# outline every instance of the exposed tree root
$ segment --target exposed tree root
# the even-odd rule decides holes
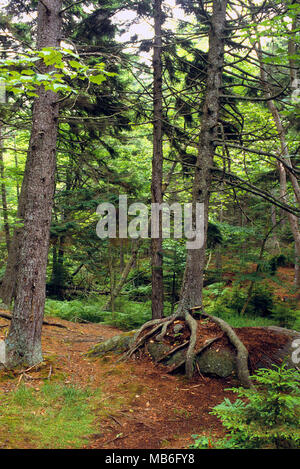
[[[210,319],[218,325],[226,334],[228,338],[231,343],[235,348],[237,352],[236,360],[237,366],[237,373],[240,381],[243,386],[249,388],[253,388],[254,386],[251,380],[248,365],[248,351],[244,344],[238,337],[234,331],[228,323],[218,317],[212,316],[206,313],[202,309],[202,315]]]
[[[198,325],[197,321],[187,312],[185,315],[185,320],[189,328],[191,333],[190,338],[190,342],[187,351],[186,355],[185,368],[186,376],[190,379],[192,378],[194,370],[195,356],[196,356],[195,351],[197,337],[197,333]]]
[[[197,351],[197,355],[201,353],[202,352],[216,341],[222,337],[222,336],[219,335],[219,336],[213,338],[206,341],[206,343]],[[183,366],[186,362],[186,360],[183,360],[176,365],[169,370],[170,373],[175,371]]]
[[[187,349],[185,359],[168,371],[172,372],[185,364],[185,373],[188,378],[192,378],[195,368],[196,357],[213,343],[217,340],[221,338],[222,334],[206,341],[200,349],[196,348],[199,331],[199,322],[192,316],[195,311],[202,316],[217,324],[236,350],[236,360],[237,374],[241,384],[245,387],[253,387],[248,366],[248,352],[245,346],[228,323],[218,317],[212,316],[204,312],[202,307],[195,307],[188,311],[176,313],[169,317],[161,319],[157,319],[147,322],[137,331],[133,344],[126,353],[122,356],[122,360],[132,357],[138,350],[144,347],[149,339],[153,337],[155,341],[163,341],[167,334],[168,328],[175,321],[179,319],[184,321],[190,332],[189,338],[182,343],[174,347],[163,356],[158,359],[157,363],[162,362],[166,357],[170,357],[179,350],[186,347]]]
[[[164,322],[168,321],[170,319],[168,318],[164,318],[162,319],[156,319],[149,321],[142,326],[137,332],[135,335],[135,340],[133,345],[125,354],[122,358],[123,359],[129,358],[140,348],[145,344],[146,340],[154,334],[163,327]],[[147,333],[144,336],[140,337],[143,331],[152,326],[152,329]]]

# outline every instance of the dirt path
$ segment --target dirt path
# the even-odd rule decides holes
[[[156,367],[149,361],[132,360],[128,362],[117,363],[115,356],[102,359],[85,358],[84,354],[95,343],[120,333],[119,329],[99,324],[77,324],[54,318],[47,318],[48,322],[52,321],[64,325],[67,329],[48,326],[43,327],[43,343],[44,357],[51,373],[51,379],[93,388],[101,388],[104,394],[103,406],[95,410],[95,432],[86,448],[125,449],[133,449],[186,448],[192,441],[191,434],[225,434],[222,426],[216,417],[209,414],[210,410],[227,396],[235,399],[233,393],[223,390],[238,383],[232,379],[214,379],[200,376],[188,382],[182,376],[173,376],[166,374],[165,369]],[[0,389],[7,392],[18,386],[19,378],[0,381]],[[4,337],[6,330],[3,326],[9,322],[0,318],[0,340]],[[38,380],[29,381],[25,385],[38,386]],[[30,372],[32,376],[39,377],[38,373]]]

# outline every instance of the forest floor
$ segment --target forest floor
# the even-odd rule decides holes
[[[237,396],[228,389],[239,384],[234,377],[223,379],[199,375],[188,381],[181,375],[172,375],[167,373],[164,365],[155,365],[147,358],[118,362],[116,355],[110,355],[103,358],[88,358],[84,354],[97,343],[122,332],[113,327],[100,324],[84,323],[73,323],[61,319],[47,317],[47,321],[57,325],[44,325],[42,339],[44,358],[43,366],[12,374],[4,370],[0,372],[0,394],[7,395],[18,388],[21,384],[38,391],[45,381],[77,386],[82,388],[101,389],[102,398],[94,410],[93,434],[89,435],[83,447],[90,449],[181,449],[186,448],[193,443],[192,435],[198,434],[208,436],[220,437],[226,434],[219,419],[210,413],[213,407],[221,403],[225,397],[235,400]],[[4,448],[18,447],[33,448],[37,447],[28,438],[17,445],[8,438],[0,446]],[[4,338],[9,326],[9,320],[0,317],[0,340]],[[286,292],[280,291],[279,295]]]
[[[45,325],[43,329],[43,345],[45,364],[48,368],[46,375],[53,381],[58,380],[66,385],[71,384],[82,387],[101,388],[106,403],[105,412],[99,407],[99,416],[95,410],[94,432],[85,448],[112,449],[133,449],[185,448],[193,442],[191,434],[224,435],[224,430],[219,420],[209,413],[214,406],[222,402],[225,397],[233,397],[233,393],[225,390],[238,383],[233,379],[218,379],[199,376],[188,382],[183,376],[167,374],[163,366],[156,366],[149,360],[132,360],[118,363],[114,355],[101,359],[88,358],[83,355],[94,345],[102,339],[107,339],[122,332],[115,328],[99,324],[80,324],[47,317],[47,321],[62,324],[65,328]],[[23,377],[24,384],[38,390],[45,377],[45,371],[31,369]],[[7,393],[20,386],[22,374],[18,375],[0,380],[0,391]],[[3,339],[4,328],[0,328],[0,339]],[[0,318],[0,327],[8,322]],[[25,447],[30,448],[30,441]],[[9,440],[6,447],[10,447]]]

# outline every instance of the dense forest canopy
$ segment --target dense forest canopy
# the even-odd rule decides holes
[[[0,260],[1,292],[3,303],[13,306],[13,319],[6,343],[9,362],[33,363],[41,359],[40,337],[44,311],[52,312],[68,300],[70,316],[77,317],[82,309],[86,320],[109,320],[130,328],[152,319],[157,320],[202,306],[217,316],[224,314],[271,318],[280,325],[298,328],[297,299],[300,283],[300,245],[299,130],[300,126],[299,27],[300,6],[298,1],[155,0],[125,1],[78,1],[50,0],[21,2],[13,0],[3,3],[0,17],[1,65],[0,71],[1,85],[0,123],[1,141],[0,165],[1,203]],[[143,204],[150,212],[151,204],[192,204],[192,227],[196,229],[196,205],[203,206],[202,245],[197,249],[187,248],[186,237],[164,237],[162,232],[163,218],[159,214],[158,235],[151,238],[150,231],[134,238],[121,236],[117,222],[115,235],[101,240],[97,234],[101,204],[111,204],[119,215],[119,196],[127,197],[128,206]],[[286,282],[276,274],[281,267],[293,270],[293,281]],[[139,233],[138,211],[127,214]],[[284,288],[284,295],[273,295],[271,285]],[[77,312],[71,311],[75,300]],[[170,226],[175,228],[173,215]]]

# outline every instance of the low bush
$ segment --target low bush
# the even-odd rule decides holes
[[[257,388],[250,389],[236,388],[230,389],[238,394],[239,398],[233,403],[227,398],[219,405],[215,407],[211,413],[220,418],[224,426],[229,432],[228,438],[220,439],[215,439],[197,435],[193,436],[195,442],[191,447],[197,449],[219,448],[236,449],[293,449],[300,448],[300,432],[299,428],[300,412],[300,374],[298,370],[288,369],[284,364],[280,367],[275,366],[271,369],[260,369],[252,377]]]
[[[248,288],[243,288],[239,283],[235,283],[232,288],[223,288],[215,298],[208,298],[206,295],[207,305],[213,315],[213,311],[217,315],[224,313],[229,313],[232,315],[236,315],[240,314],[247,299],[248,292]],[[270,317],[273,309],[274,301],[273,293],[270,288],[261,283],[256,283],[252,292],[251,298],[244,314],[255,317],[259,316],[262,317]]]

